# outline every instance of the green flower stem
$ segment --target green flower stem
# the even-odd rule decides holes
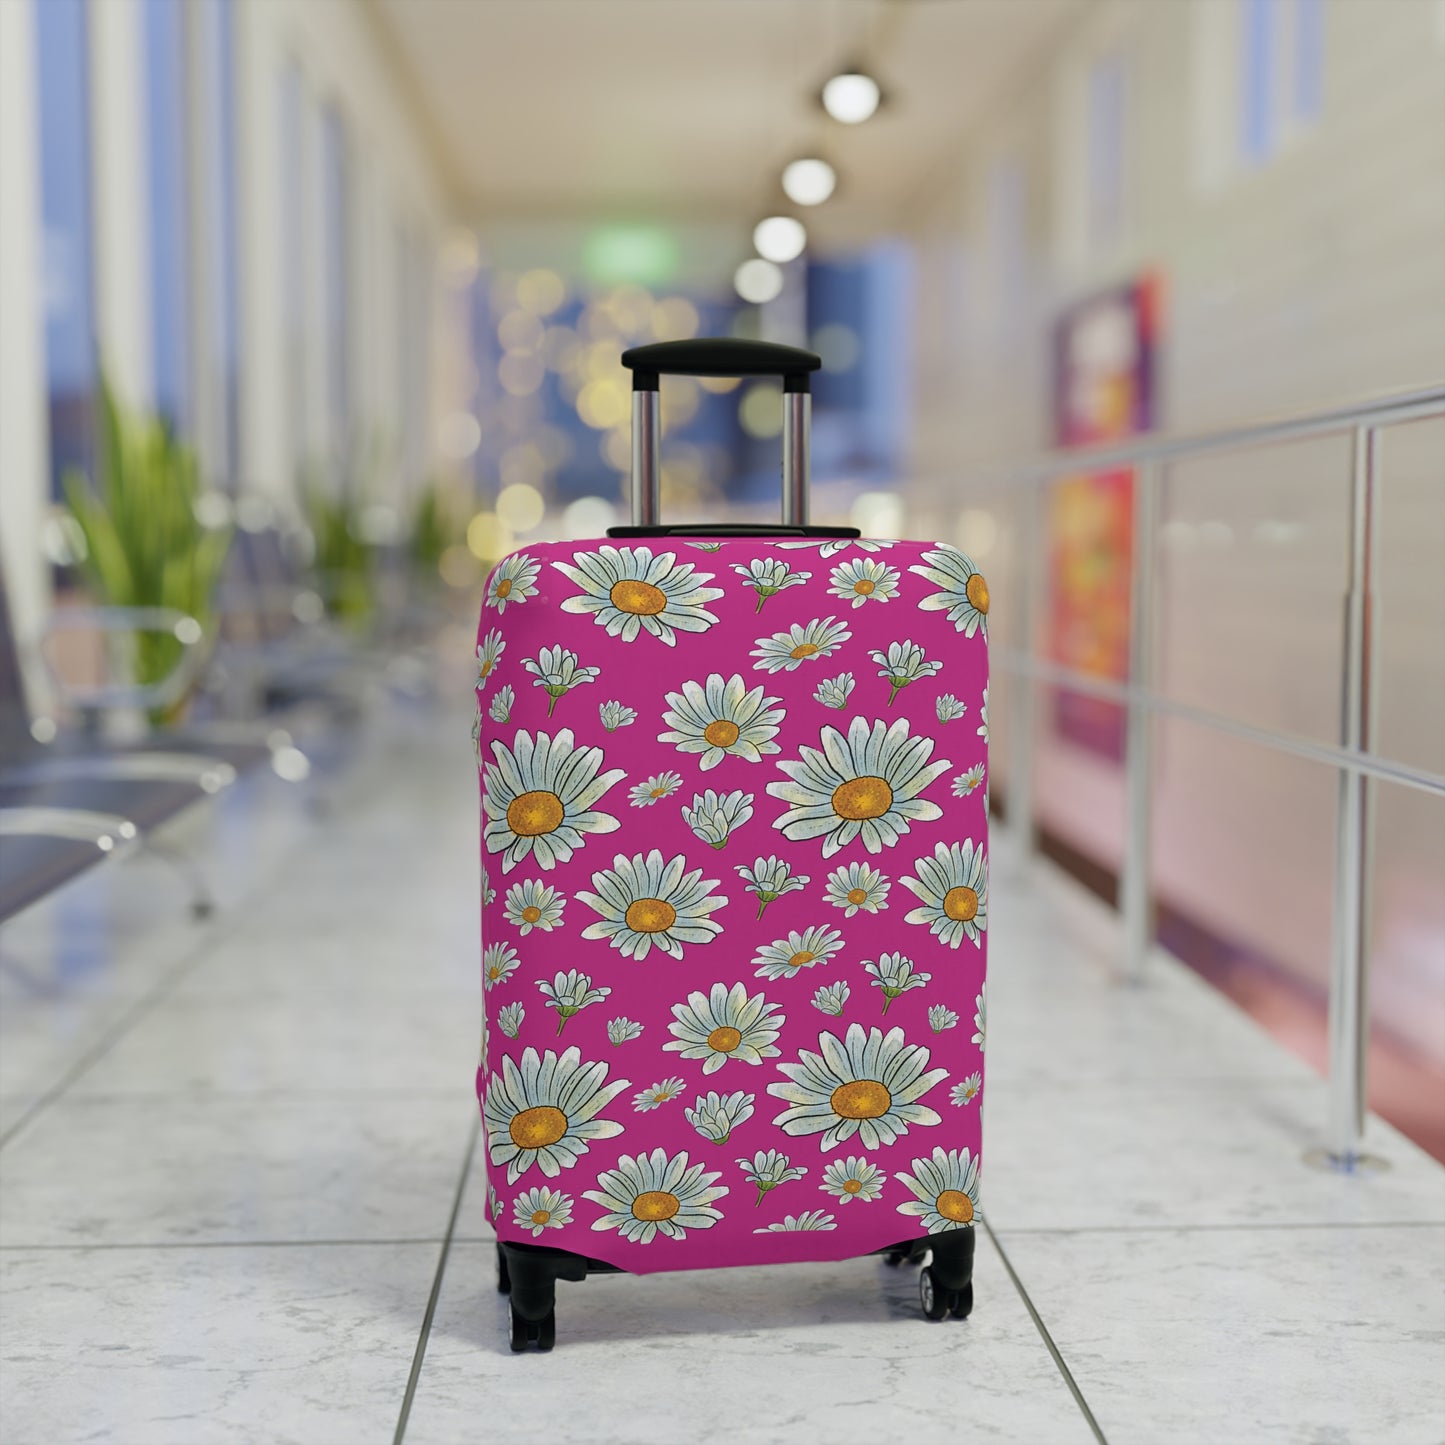
[[[726,836],[722,840],[715,842],[711,842],[710,845],[714,850],[722,850],[728,841]]]
[[[546,716],[551,717],[557,701],[567,693],[567,688],[554,685],[548,685],[544,688],[549,697],[549,704]]]
[[[761,892],[757,895],[760,899],[756,917],[760,919],[767,905],[778,898],[781,894],[769,892]]]
[[[899,691],[913,679],[906,678],[890,677],[889,679],[891,691],[887,706],[891,707]]]
[[[755,609],[755,613],[760,613],[765,602],[771,596],[776,594],[780,589],[764,586],[759,586],[756,588],[758,595],[758,601]]]
[[[563,1006],[558,1007],[559,1020],[556,1034],[560,1036],[566,1023],[578,1010],[574,1008]]]
[[[776,1186],[774,1182],[769,1182],[759,1181],[757,1184],[758,1192],[758,1196],[755,1202],[755,1207],[760,1206],[766,1193]]]

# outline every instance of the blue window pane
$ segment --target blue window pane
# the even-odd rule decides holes
[[[174,0],[145,0],[144,37],[147,67],[146,108],[150,211],[150,271],[152,306],[155,401],[157,413],[179,432],[188,431],[191,414],[189,203],[186,138],[189,131],[186,87],[184,8]]]
[[[1264,160],[1271,154],[1274,145],[1272,97],[1278,0],[1241,0],[1242,6],[1241,151],[1248,160]]]
[[[94,300],[91,261],[92,218],[91,214],[88,85],[88,34],[84,0],[51,0],[34,8],[37,38],[43,285],[52,494],[59,497],[61,477],[72,467],[89,468],[93,458],[97,361],[94,334]]]
[[[1302,120],[1313,120],[1321,113],[1323,96],[1324,39],[1324,0],[1296,0],[1295,55],[1295,84],[1294,107],[1296,117]]]
[[[1124,61],[1120,55],[1112,54],[1101,58],[1091,67],[1088,83],[1088,232],[1090,245],[1097,249],[1117,240],[1123,225],[1126,80]]]
[[[231,0],[206,0],[192,12],[200,28],[201,90],[209,111],[201,128],[205,143],[204,176],[209,322],[206,331],[208,354],[202,359],[206,383],[212,390],[222,421],[221,454],[210,458],[212,468],[218,468],[226,481],[234,485],[239,469],[239,352],[234,91],[234,44]]]
[[[345,468],[351,442],[350,371],[349,260],[348,192],[349,188],[347,138],[343,120],[334,107],[328,107],[323,120],[322,181],[324,261],[325,327],[327,358],[327,399],[332,457]]]

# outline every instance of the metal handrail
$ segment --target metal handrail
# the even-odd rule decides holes
[[[1022,508],[1022,578],[1017,591],[1021,648],[994,649],[995,662],[1023,683],[1011,696],[1010,816],[1019,819],[1026,847],[1033,843],[1034,685],[1044,684],[1120,702],[1126,709],[1125,785],[1127,827],[1119,890],[1126,976],[1141,982],[1153,937],[1150,865],[1152,810],[1152,723],[1155,715],[1173,716],[1292,756],[1334,766],[1339,774],[1329,1016],[1329,1127],[1323,1159],[1347,1172],[1375,1163],[1362,1149],[1366,1104],[1368,909],[1372,872],[1371,785],[1381,781],[1445,797],[1445,776],[1373,754],[1373,720],[1375,512],[1381,429],[1445,413],[1444,383],[1332,408],[1187,434],[1153,434],[1114,444],[1051,453],[1024,463],[984,472],[984,479],[1002,487],[1027,489]],[[1328,745],[1175,701],[1154,691],[1153,601],[1159,489],[1169,465],[1189,458],[1344,432],[1352,438],[1341,741]],[[1115,682],[1052,663],[1032,652],[1044,486],[1063,478],[1123,467],[1135,469],[1129,656],[1126,682]]]

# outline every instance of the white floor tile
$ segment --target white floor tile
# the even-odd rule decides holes
[[[1235,1445],[1428,1445],[1445,1439],[1445,1228],[1222,1230],[1014,1235],[1001,1229],[1001,1241],[1111,1445],[1187,1445],[1227,1441]]]
[[[433,1244],[272,1247],[28,1251],[0,1253],[0,1416],[8,1445],[65,1445],[79,1441],[134,1445],[338,1445],[391,1440],[438,1254]]]
[[[197,1100],[161,1095],[55,1102],[21,1131],[0,1156],[0,1246],[422,1239],[440,1237],[446,1226],[464,1154],[469,1117],[476,1103],[419,1094],[408,1099],[340,1093],[331,1097],[221,1096]]]
[[[573,1445],[630,1445],[722,1439],[741,1445],[813,1441],[855,1445],[964,1439],[1025,1445],[1081,1445],[1094,1439],[990,1244],[981,1240],[976,1269],[976,1305],[969,1321],[927,1322],[919,1312],[915,1269],[891,1270],[880,1261],[634,1276],[603,1276],[559,1287],[557,1348],[550,1356],[509,1354],[506,1300],[494,1292],[494,1247],[484,1244],[456,1245],[450,1257],[406,1437],[407,1445],[434,1445],[483,1436],[492,1445],[552,1440]]]

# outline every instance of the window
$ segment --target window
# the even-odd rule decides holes
[[[310,392],[307,358],[306,244],[304,164],[305,144],[303,80],[298,66],[292,61],[281,70],[279,98],[280,118],[281,236],[283,320],[285,340],[286,397],[290,463],[297,478],[305,465],[308,446],[308,399]]]
[[[150,225],[150,276],[153,319],[154,396],[157,413],[177,432],[186,433],[191,426],[190,247],[191,236],[187,146],[188,124],[185,11],[171,0],[145,0],[144,41],[147,70],[146,108]]]
[[[1087,97],[1087,244],[1092,253],[1106,251],[1120,240],[1124,227],[1126,118],[1126,75],[1123,57],[1112,52],[1097,59],[1089,70]]]
[[[1240,0],[1240,72],[1239,153],[1246,163],[1260,163],[1273,157],[1290,136],[1317,119],[1323,106],[1324,0]]]
[[[342,116],[334,106],[327,106],[322,120],[322,216],[328,430],[333,464],[341,467],[343,478],[347,478],[353,456],[351,392],[350,233],[349,161],[347,137]]]
[[[94,456],[95,397],[97,373],[91,245],[92,241],[88,34],[85,0],[50,0],[34,8],[37,38],[43,287],[52,496],[60,498],[63,475],[72,468],[90,469]]]

